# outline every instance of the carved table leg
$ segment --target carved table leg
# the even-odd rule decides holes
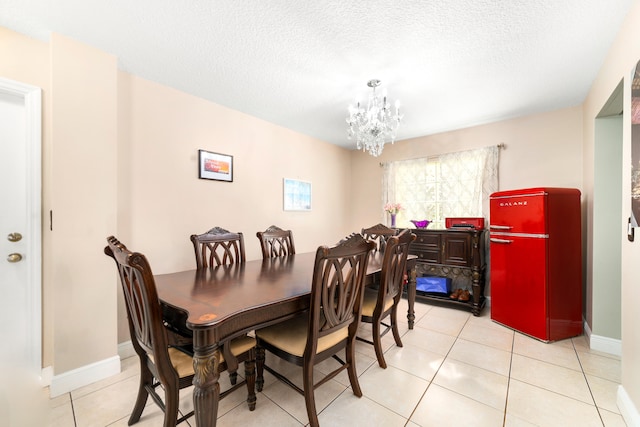
[[[407,318],[408,320],[408,326],[410,330],[414,328],[415,314],[414,308],[415,304],[416,296],[416,260],[412,260],[407,262],[407,266],[409,267],[409,281],[407,290],[408,310]]]
[[[194,388],[193,396],[194,404],[195,419],[197,427],[214,427],[216,424],[220,391],[218,367],[219,361],[215,346],[210,346],[202,347],[196,344],[194,346],[194,356],[193,363],[195,375],[193,380]],[[197,335],[194,333],[194,338],[197,343]]]

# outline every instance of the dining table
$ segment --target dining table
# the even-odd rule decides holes
[[[257,260],[203,269],[196,269],[153,276],[165,315],[173,321],[180,319],[193,334],[194,384],[193,399],[196,425],[200,427],[216,425],[220,389],[218,367],[218,350],[224,342],[256,329],[285,320],[309,309],[313,270],[316,253],[311,252]],[[415,267],[417,256],[409,255],[407,262],[407,289],[408,309],[407,316],[409,329],[413,329],[415,319],[414,308],[416,293]],[[372,286],[380,276],[384,252],[372,251],[368,263],[366,285]]]

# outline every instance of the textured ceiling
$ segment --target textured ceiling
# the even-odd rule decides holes
[[[399,99],[405,115],[397,139],[416,137],[580,104],[584,99],[633,0],[432,0],[428,1],[336,0],[299,1],[295,0],[0,0],[0,25],[45,41],[53,31],[116,55],[121,69],[337,145],[353,148],[354,143],[346,138],[346,110],[356,98],[366,100],[370,90],[366,85],[368,79],[379,78],[391,101]]]

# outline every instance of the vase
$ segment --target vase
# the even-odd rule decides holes
[[[396,214],[390,214],[391,220],[391,227],[395,227],[396,225]]]

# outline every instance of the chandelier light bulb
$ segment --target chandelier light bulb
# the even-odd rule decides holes
[[[348,131],[348,139],[356,138],[356,148],[367,152],[375,157],[379,156],[382,152],[385,142],[389,141],[393,144],[395,142],[396,132],[403,117],[399,112],[399,101],[395,101],[395,113],[392,113],[390,104],[387,101],[386,89],[383,90],[382,98],[376,94],[376,89],[380,84],[380,80],[372,79],[366,84],[373,89],[367,102],[366,110],[359,101],[354,109],[350,104],[348,111],[349,114],[346,120],[349,126]]]

